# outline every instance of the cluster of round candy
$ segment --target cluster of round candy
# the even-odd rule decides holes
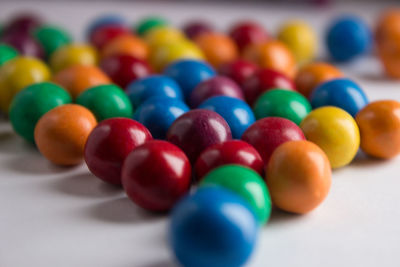
[[[184,266],[239,266],[247,260],[253,249],[260,227],[268,221],[273,205],[287,212],[306,213],[316,208],[327,197],[331,184],[331,168],[339,168],[350,163],[360,147],[366,154],[381,158],[391,158],[400,153],[400,102],[388,100],[369,103],[364,91],[332,64],[309,61],[314,57],[316,42],[313,32],[305,23],[287,23],[274,40],[263,27],[253,22],[236,23],[228,35],[215,31],[210,25],[198,21],[187,24],[182,32],[159,18],[147,18],[135,26],[134,33],[119,16],[107,16],[94,21],[86,33],[91,45],[73,43],[69,35],[57,27],[45,26],[35,17],[25,15],[14,20],[5,29],[2,40],[15,40],[10,35],[23,36],[45,51],[45,55],[27,53],[24,45],[8,41],[0,47],[0,109],[7,114],[16,133],[37,146],[42,155],[55,164],[74,165],[85,161],[89,169],[96,177],[110,184],[122,186],[134,203],[148,210],[159,212],[171,211],[170,243],[176,256]],[[385,32],[381,38],[382,45],[392,45],[396,42],[395,33]],[[189,195],[191,185],[197,185],[198,189]],[[334,30],[329,40],[338,39]],[[42,57],[48,64],[31,55]]]

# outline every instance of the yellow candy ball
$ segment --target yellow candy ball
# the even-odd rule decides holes
[[[0,108],[3,112],[7,113],[11,102],[15,94],[22,90],[26,87],[34,83],[37,83],[49,80],[51,76],[50,70],[48,68],[45,63],[38,59],[31,57],[25,57],[21,56],[13,59],[5,63],[0,69]]]
[[[338,168],[349,164],[355,156],[360,146],[360,136],[359,129],[355,121],[351,115],[342,109],[335,107],[328,106],[315,109],[301,122],[300,126],[304,133],[306,139],[318,145],[327,155],[332,168]]]
[[[286,44],[293,53],[298,63],[302,63],[310,61],[315,57],[317,50],[317,43],[318,43],[316,35],[313,29],[306,23],[302,21],[292,21],[283,25],[280,30],[278,34],[278,39]]]
[[[57,72],[71,66],[79,64],[80,65],[96,65],[98,62],[98,56],[97,52],[94,47],[84,44],[71,44],[62,47],[54,52],[51,56],[49,62],[51,67],[54,72]]]
[[[179,30],[175,28],[169,27],[156,27],[145,34],[144,39],[150,47],[159,47],[171,42],[178,42],[186,39],[183,33]]]

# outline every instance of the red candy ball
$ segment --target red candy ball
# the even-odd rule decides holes
[[[202,21],[198,20],[200,21],[193,21],[185,25],[185,26],[183,29],[184,32],[186,36],[190,39],[194,39],[199,35],[204,33],[211,32],[213,31],[213,27],[209,24],[206,22]]]
[[[247,142],[253,146],[260,154],[263,159],[265,164],[267,164],[271,155],[276,148],[280,145],[288,141],[305,140],[304,135],[302,131],[296,124],[289,120],[283,118],[273,117],[268,117],[257,121],[246,130],[242,136],[242,140]]]
[[[97,125],[90,134],[86,143],[84,152],[85,160],[90,171],[97,177],[106,182],[117,185],[121,185],[121,170],[123,162],[130,152],[138,146],[152,139],[151,135],[147,128],[138,122],[127,118],[111,118],[103,121]]]
[[[274,70],[270,69],[261,69],[248,78],[243,84],[242,88],[244,92],[247,101],[251,106],[255,102],[260,95],[266,91],[277,88],[282,89],[295,90],[295,86],[292,80],[283,74]]]
[[[179,148],[172,144],[165,141],[155,140],[146,143],[138,147],[129,154],[124,163],[122,171],[122,184],[127,194],[132,201],[143,208],[154,211],[167,211],[172,208],[177,201],[189,191],[191,180],[191,166],[185,154]]]
[[[248,78],[256,73],[259,68],[257,65],[251,62],[242,59],[238,59],[230,63],[222,64],[218,72],[222,75],[229,77],[239,84],[239,85],[243,85],[243,84]]]
[[[129,55],[114,55],[107,57],[102,60],[100,64],[100,68],[118,85],[123,88],[124,88],[130,83],[136,80],[150,75],[152,71],[148,63],[142,60],[136,58]]]
[[[202,151],[212,145],[232,139],[231,131],[225,120],[217,113],[209,110],[201,109],[195,109],[197,110],[192,110],[178,117],[171,126],[167,134],[167,140],[181,148],[186,154],[191,162],[194,163]]]
[[[268,35],[264,28],[260,25],[254,22],[248,21],[244,22],[241,22],[235,25],[234,25],[229,34],[231,38],[235,41],[238,46],[240,50],[244,49],[247,45],[252,44],[256,44],[261,43],[267,40],[268,39]]]
[[[34,14],[27,13],[23,13],[16,16],[8,23],[4,29],[4,35],[12,34],[17,33],[31,33],[33,30],[42,25],[42,19],[36,15]]]
[[[211,146],[202,152],[196,162],[195,166],[195,170],[196,176],[199,180],[205,176],[208,172],[217,167],[228,164],[236,164],[251,168],[257,172],[261,175],[263,174],[263,169],[264,165],[261,157],[257,150],[249,144],[243,141],[239,140],[231,140]]]
[[[34,57],[40,58],[44,58],[44,53],[43,49],[39,43],[29,34],[25,32],[13,32],[15,33],[10,33],[4,36],[1,41],[13,47],[21,53],[21,55],[29,56]]]
[[[127,34],[130,34],[130,30],[125,27],[121,25],[108,25],[99,28],[94,31],[90,36],[90,43],[96,47],[97,49],[101,49],[102,48],[110,41],[119,36]]]

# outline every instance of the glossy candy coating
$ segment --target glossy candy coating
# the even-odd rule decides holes
[[[292,121],[298,125],[311,111],[311,106],[307,99],[302,95],[294,91],[285,90],[281,89],[273,89],[262,94],[255,103],[253,108],[255,117],[258,119],[266,117],[282,117],[288,119]]]
[[[104,58],[112,55],[121,54],[125,54],[130,55],[138,59],[147,60],[149,53],[149,48],[147,44],[142,40],[135,36],[131,35],[125,35],[121,35],[111,40],[105,45],[101,51],[101,56]]]
[[[237,59],[237,60],[221,65],[219,69],[219,73],[222,75],[229,77],[236,82],[241,86],[243,85],[246,80],[247,79],[259,70],[258,66],[251,62],[241,59]]]
[[[356,121],[360,131],[361,143],[360,141],[361,149],[367,154],[376,157],[385,159],[394,157],[400,153],[400,104],[398,101],[390,100],[382,100],[373,102],[364,107],[356,116]]]
[[[202,180],[204,176],[212,170],[220,166],[228,164],[234,164],[244,166],[252,169],[261,175],[263,174],[263,170],[264,166],[263,161],[260,155],[254,147],[247,143],[243,141],[239,140],[231,140],[216,144],[209,147],[202,152],[196,162],[195,167],[195,172],[197,180]]]
[[[99,28],[110,25],[126,25],[126,22],[124,18],[118,15],[114,14],[104,14],[94,19],[89,25],[86,32],[89,37],[93,32]]]
[[[53,81],[61,86],[67,90],[71,95],[74,100],[84,91],[92,87],[111,83],[111,81],[105,73],[104,73],[98,68],[94,66],[86,65],[74,65],[63,70],[59,72],[53,77]]]
[[[154,140],[146,143],[138,147],[131,152],[125,160],[122,169],[122,181],[124,189],[131,200],[143,208],[153,211],[169,211],[183,196],[189,192],[191,180],[191,166],[185,154],[176,146],[166,141]]]
[[[350,163],[357,153],[360,143],[360,136],[359,129],[355,121],[349,113],[337,107],[322,107],[314,110],[303,120],[300,126],[304,133],[306,139],[318,145],[327,155],[332,168],[337,168],[342,167]]]
[[[258,44],[268,40],[269,36],[263,27],[257,23],[252,21],[241,21],[233,26],[230,31],[229,35],[236,43],[239,49],[242,50],[247,46],[253,44]]]
[[[112,55],[101,60],[100,64],[100,68],[110,77],[112,81],[121,87],[125,89],[127,85],[134,81],[138,79],[143,78],[151,74],[152,70],[146,61],[136,58],[130,55],[122,54],[115,54],[117,55]]]
[[[163,27],[168,25],[169,24],[168,21],[163,18],[154,16],[150,17],[148,17],[143,19],[137,24],[136,29],[137,34],[141,36],[145,35],[147,32],[158,27]]]
[[[169,65],[163,72],[166,75],[170,77],[176,81],[182,90],[184,96],[187,100],[196,86],[203,81],[207,80],[216,75],[214,69],[204,61],[195,60],[191,59],[183,59],[175,62]]]
[[[173,122],[180,116],[191,109],[181,100],[174,98],[168,98],[161,96],[158,97],[152,97],[148,99],[138,106],[133,118],[148,128],[152,135],[156,139],[165,139],[168,130]]]
[[[126,35],[130,34],[130,32],[128,28],[127,28],[123,25],[114,24],[112,25],[106,25],[95,30],[91,33],[89,40],[92,45],[98,49],[102,49],[106,44],[115,38],[122,35]]]
[[[18,56],[19,54],[17,50],[11,46],[4,44],[0,44],[0,67],[5,63],[10,60]]]
[[[258,233],[258,222],[252,209],[246,201],[235,193],[221,187],[203,187],[193,194],[186,197],[174,207],[171,217],[169,233],[169,238],[171,246],[176,258],[183,266],[200,267],[208,266],[219,267],[243,266],[250,256],[256,244]]]
[[[301,214],[307,213],[316,208],[326,197],[330,189],[331,183],[331,168],[327,157],[323,151],[316,145],[308,141],[291,141],[285,143],[277,148],[272,155],[267,168],[266,180],[273,204],[284,211]]]
[[[167,44],[173,42],[179,42],[186,39],[184,35],[179,29],[167,26],[164,27],[157,27],[147,32],[146,33],[143,37],[144,39],[150,47],[154,48],[166,45]]]
[[[128,97],[125,93],[121,88],[117,86],[112,84],[106,85],[101,85],[90,88],[81,93],[76,99],[76,103],[86,107],[94,114],[98,122],[100,122],[106,119],[118,117],[124,117],[131,118],[133,113],[132,105]]]
[[[213,111],[202,109],[195,109],[197,110],[192,110],[182,115],[174,121],[167,133],[167,140],[181,148],[188,157],[191,163],[194,163],[202,151],[211,145],[229,140],[232,138],[231,131],[225,120],[219,115]]]
[[[36,29],[33,34],[36,39],[39,42],[43,49],[45,54],[45,57],[48,58],[58,49],[63,46],[71,43],[72,39],[71,35],[63,29],[55,26],[47,25],[49,26],[42,26]]]
[[[34,57],[42,59],[44,58],[44,52],[41,45],[39,44],[37,40],[33,38],[30,34],[22,32],[15,32],[4,36],[1,40],[1,42],[9,45],[15,48],[21,55]]]
[[[223,76],[215,76],[198,84],[191,94],[189,99],[190,107],[195,108],[210,97],[222,95],[232,97],[239,99],[244,100],[244,97],[241,89],[234,81],[227,77]]]
[[[335,106],[340,108],[346,111],[354,117],[364,106],[368,104],[368,99],[366,95],[362,89],[356,83],[349,79],[336,79],[327,82],[320,85],[314,90],[310,96],[310,101],[313,108],[317,108],[323,106]]]
[[[260,95],[269,90],[278,88],[283,89],[291,90],[295,90],[295,86],[292,80],[282,73],[271,69],[264,68],[256,72],[252,75],[247,78],[243,84],[242,88],[244,92],[247,102],[251,105],[253,105]]]
[[[276,148],[282,144],[289,141],[306,140],[302,131],[296,124],[291,121],[284,118],[274,117],[269,117],[258,120],[245,131],[241,139],[246,142],[250,144],[258,151],[264,162],[266,165],[268,163],[271,155]]]
[[[123,162],[130,152],[138,146],[152,139],[150,132],[141,124],[131,119],[125,118],[111,118],[101,122],[93,129],[88,138],[85,146],[84,155],[86,163],[90,171],[97,177],[105,182],[117,185],[121,185],[121,172]]]
[[[5,25],[4,30],[4,35],[15,33],[29,33],[33,31],[42,24],[42,18],[32,13],[20,13],[13,17],[11,21],[7,24]]]
[[[198,35],[205,33],[213,32],[214,31],[213,26],[208,23],[208,22],[200,20],[196,20],[188,23],[184,26],[183,30],[187,38],[191,39],[195,39]]]
[[[227,96],[216,96],[208,99],[203,102],[199,107],[201,109],[207,109],[215,112],[222,116],[228,124],[230,128],[232,133],[232,137],[236,139],[240,139],[244,131],[251,125],[255,122],[255,118],[252,110],[249,105],[240,99]]]
[[[152,75],[145,78],[139,79],[129,84],[126,91],[132,103],[135,108],[148,99],[154,97],[158,97],[173,98],[181,100],[183,97],[181,90],[179,86],[175,81],[168,77],[164,75]]]
[[[327,63],[321,62],[314,62],[305,65],[301,67],[297,74],[295,78],[295,82],[296,88],[300,93],[307,97],[311,94],[314,89],[321,84],[330,80],[343,77],[343,73],[339,69],[332,65]]]
[[[35,142],[41,154],[54,164],[67,166],[78,164],[83,161],[84,155],[84,147],[88,137],[92,130],[96,126],[97,122],[93,114],[87,108],[74,104],[65,104],[52,109],[46,113],[41,117],[36,125],[34,133]]]
[[[49,64],[54,72],[58,72],[69,67],[76,65],[88,65],[93,66],[97,65],[98,61],[98,57],[97,52],[92,46],[84,44],[70,44],[63,46],[55,51],[51,56],[49,60]]]

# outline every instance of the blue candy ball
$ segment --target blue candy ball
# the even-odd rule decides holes
[[[164,70],[164,74],[172,78],[178,83],[181,88],[186,99],[188,99],[196,86],[203,81],[207,80],[216,75],[215,70],[211,66],[206,63],[202,61],[187,59],[177,61],[171,64]]]
[[[96,30],[101,27],[109,25],[126,25],[126,22],[124,18],[118,15],[114,14],[106,14],[108,15],[103,15],[96,18],[90,23],[86,31],[86,33],[88,37]]]
[[[356,57],[365,53],[369,51],[372,45],[372,35],[370,30],[367,24],[363,20],[358,17],[354,16],[345,16],[347,17],[342,17],[334,21],[329,28],[327,33],[326,40],[328,50],[332,58],[337,61],[342,62],[350,61]]]
[[[132,103],[135,108],[148,99],[152,97],[158,97],[173,98],[183,100],[183,95],[181,90],[178,84],[172,79],[166,76],[162,75],[152,75],[145,78],[139,79],[131,83],[127,86],[126,91]]]
[[[320,85],[314,90],[310,96],[310,101],[313,108],[317,108],[323,106],[335,106],[340,108],[346,111],[354,117],[364,106],[368,104],[368,98],[364,92],[356,83],[351,80],[347,79],[336,79],[324,83]]]
[[[240,139],[245,130],[252,124],[255,122],[255,117],[251,108],[248,104],[241,100],[236,98],[225,96],[215,96],[204,101],[199,107],[199,108],[211,110],[217,113],[223,117],[226,121],[230,127],[234,139]]]
[[[139,106],[134,115],[133,118],[141,123],[148,128],[152,135],[156,139],[165,139],[167,131],[171,125],[175,120],[177,118],[184,113],[190,110],[188,106],[182,101],[177,99],[160,97],[153,97],[144,102]]]
[[[171,218],[170,231],[170,241],[173,251],[180,262],[183,266],[198,267],[210,266],[215,267],[235,267],[242,266],[247,260],[251,254],[257,239],[258,229],[256,218],[249,205],[241,198],[232,192],[220,187],[205,187],[200,189],[195,193],[183,199],[173,210]]]

